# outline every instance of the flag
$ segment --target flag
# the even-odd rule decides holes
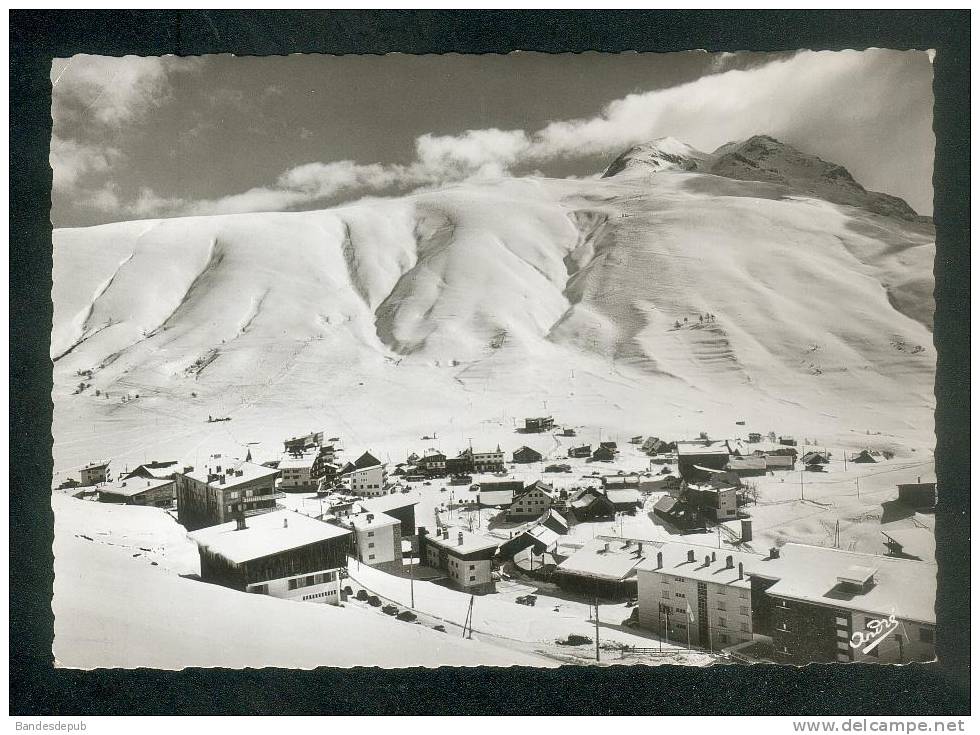
[[[689,620],[692,624],[695,620],[695,618],[694,613],[691,607],[689,601],[687,604],[687,612]]]

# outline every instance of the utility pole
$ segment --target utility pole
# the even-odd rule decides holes
[[[856,481],[857,495],[858,499],[860,499],[860,479],[858,476],[855,481]]]
[[[414,551],[411,551],[410,564],[410,607],[414,609]]]
[[[844,462],[844,470],[846,473],[847,469],[847,462],[846,449],[842,450],[842,451]]]
[[[599,630],[599,603],[597,595],[595,601],[595,628],[596,658],[597,664],[600,660]]]
[[[805,500],[804,499],[804,470],[801,470],[801,477],[800,475],[801,483],[801,501]]]

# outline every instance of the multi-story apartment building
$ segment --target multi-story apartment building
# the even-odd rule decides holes
[[[87,465],[80,470],[80,486],[93,486],[110,481],[109,469],[110,461],[97,461]]]
[[[279,488],[285,492],[308,492],[316,489],[317,483],[312,477],[313,466],[317,456],[313,451],[302,454],[285,453],[279,461],[278,469],[280,474]]]
[[[520,493],[516,493],[507,514],[508,519],[535,518],[539,517],[551,508],[557,497],[556,491],[549,485],[541,481],[537,481],[523,489]]]
[[[276,507],[276,491],[275,482],[279,470],[241,460],[213,455],[204,466],[197,470],[189,468],[175,474],[178,521],[190,531],[230,521],[239,510],[247,516],[268,512]]]
[[[498,472],[504,470],[505,466],[504,461],[504,454],[498,444],[496,450],[485,452],[472,452],[472,466],[474,472],[483,473]]]
[[[447,470],[446,466],[447,458],[445,454],[438,452],[434,452],[417,459],[416,465],[421,472],[426,475],[432,477],[440,477],[445,476]]]
[[[288,599],[337,605],[341,600],[341,579],[351,548],[351,531],[286,510],[281,510],[247,518],[240,514],[234,521],[198,530],[188,535],[198,544],[202,580],[239,590]]]
[[[375,497],[387,494],[387,475],[384,465],[376,458],[368,452],[364,452],[354,463],[349,463],[342,468],[340,475],[343,484],[350,493],[366,497]]]
[[[494,583],[492,578],[493,558],[500,542],[458,529],[437,529],[436,534],[428,535],[423,528],[419,530],[419,539],[420,561],[427,566],[446,571],[450,584],[464,591],[478,593],[494,591]]]
[[[935,631],[936,564],[922,561],[857,553],[828,548],[791,543],[770,552],[769,558],[752,566],[751,575],[755,632],[772,638],[776,661],[795,664],[813,662],[854,661],[892,663],[933,660]]]
[[[342,522],[354,531],[356,558],[362,563],[387,571],[400,570],[402,566],[401,521],[384,513],[373,513],[367,512],[349,516]]]
[[[641,626],[675,641],[707,649],[716,650],[748,641],[753,639],[751,584],[746,568],[754,564],[760,557],[742,552],[714,551],[706,547],[694,547],[682,544],[666,543],[637,566],[638,613]]]

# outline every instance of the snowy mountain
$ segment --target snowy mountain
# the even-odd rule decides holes
[[[931,447],[935,353],[931,343],[934,229],[898,200],[864,191],[844,169],[759,136],[706,155],[669,138],[629,149],[598,180],[527,178],[465,184],[394,199],[369,200],[325,211],[263,213],[129,222],[55,231],[52,351],[55,367],[55,468],[64,474],[96,455],[141,462],[145,454],[187,457],[260,441],[273,448],[286,436],[328,426],[343,434],[348,445],[395,453],[432,428],[462,448],[467,441],[513,444],[513,420],[548,409],[561,422],[599,424],[610,432],[726,436],[741,419],[764,431],[796,432],[865,446],[872,435],[895,444]],[[207,424],[207,415],[231,417],[231,422]]]
[[[670,170],[694,171],[699,169],[707,158],[707,155],[671,137],[665,137],[631,147],[614,160],[603,174],[604,178],[623,173],[632,174],[647,174]]]

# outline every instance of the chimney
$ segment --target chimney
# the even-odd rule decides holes
[[[742,562],[739,562],[738,567],[738,579],[740,580],[744,578],[744,566]]]
[[[734,560],[732,555],[728,555],[726,558],[726,569],[732,569],[734,565]]]
[[[657,569],[661,569],[663,566],[663,556],[662,552],[657,551]]]
[[[713,551],[711,554],[711,561],[713,564],[716,560],[716,552]]]
[[[609,551],[609,547],[610,545],[608,541],[604,543],[603,552],[607,552]]]
[[[219,479],[219,484],[224,485],[225,483],[225,475],[220,475],[218,479]]]
[[[374,515],[370,513],[368,513],[366,517],[367,523],[371,523],[374,519]]]
[[[246,518],[244,512],[243,505],[238,503],[237,510],[235,519],[236,521],[236,531],[247,530],[246,522]]]
[[[641,555],[643,551],[643,542],[638,542],[637,555]]]
[[[741,519],[741,542],[748,542],[752,540],[752,519]]]
[[[688,550],[687,556],[688,562],[694,562],[695,558],[695,554],[694,550]]]
[[[917,484],[921,484],[921,476],[917,476]]]
[[[711,561],[711,557],[709,555],[705,555],[704,564],[705,567],[710,566]]]
[[[457,539],[457,544],[458,546],[462,546],[464,541],[464,536],[462,531],[461,530],[458,534]]]
[[[778,559],[780,555],[779,549],[776,547],[771,547],[770,550],[770,559]]]
[[[215,474],[220,474],[222,473],[222,469],[220,465],[219,465],[215,467]]]
[[[288,518],[284,518],[283,521],[283,529],[288,528]]]

